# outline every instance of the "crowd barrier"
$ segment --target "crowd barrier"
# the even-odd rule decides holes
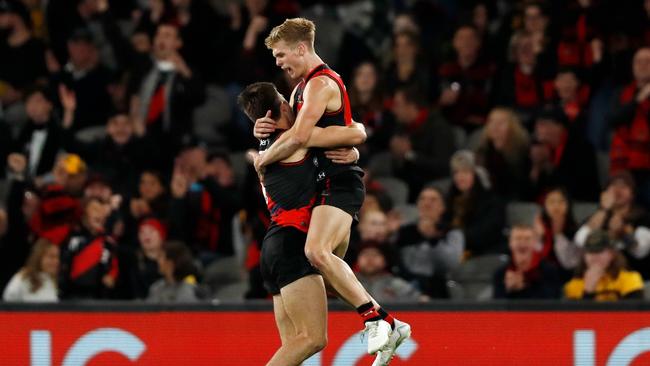
[[[183,306],[159,306],[116,303],[25,305],[0,304],[0,366],[213,366],[264,365],[279,345],[271,306],[267,303]],[[585,303],[463,303],[448,302],[423,305],[388,305],[395,315],[413,325],[413,337],[401,347],[392,365],[480,366],[493,365],[642,366],[650,363],[650,304],[641,302],[609,304]],[[337,304],[331,305],[328,321],[328,345],[325,350],[305,362],[304,366],[336,366],[371,365],[372,357],[365,354],[365,344],[359,332],[362,326],[356,314]]]

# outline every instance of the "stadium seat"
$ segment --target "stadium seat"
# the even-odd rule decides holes
[[[643,295],[644,300],[650,300],[650,281],[646,281],[645,283],[644,281],[644,297]]]
[[[465,130],[460,127],[456,126],[452,126],[453,133],[454,137],[454,142],[456,149],[461,149],[465,147],[467,139],[467,135],[465,131]]]
[[[575,219],[576,223],[581,224],[597,211],[599,204],[591,202],[575,202],[572,207],[574,219]]]
[[[482,128],[477,129],[469,134],[465,142],[464,148],[473,151],[475,151],[478,147],[480,143],[480,140],[484,130],[484,127],[480,127]]]
[[[214,298],[220,301],[231,302],[244,302],[244,296],[247,291],[249,286],[247,281],[239,281],[241,282],[232,283],[227,285],[220,288],[214,293],[213,298]]]
[[[450,272],[448,276],[447,286],[452,300],[476,300],[483,301],[492,299],[492,278],[497,269],[506,264],[509,256],[500,254],[494,254],[492,255],[485,255],[471,258]]]
[[[419,214],[418,210],[416,205],[412,204],[404,204],[402,205],[397,205],[394,209],[400,214],[401,220],[401,224],[402,226],[414,223],[418,220]]]
[[[530,202],[510,202],[506,207],[506,222],[508,227],[511,227],[516,224],[525,224],[532,225],[536,216],[541,210],[538,204]]]
[[[407,184],[401,180],[397,178],[385,177],[381,177],[376,179],[376,180],[385,190],[388,195],[392,200],[394,205],[402,205],[407,203],[409,194],[409,188]]]
[[[217,144],[223,142],[223,136],[218,132],[218,128],[231,120],[231,109],[228,95],[226,91],[214,85],[210,85],[206,87],[206,98],[205,103],[195,109],[193,117],[193,132],[195,136],[200,136],[201,140],[205,141],[210,144]]]

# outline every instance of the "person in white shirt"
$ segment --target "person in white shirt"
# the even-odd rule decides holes
[[[58,292],[56,279],[59,271],[59,247],[45,239],[38,239],[32,248],[31,253],[24,267],[14,275],[4,290],[3,295],[3,300],[9,302],[58,302]]]

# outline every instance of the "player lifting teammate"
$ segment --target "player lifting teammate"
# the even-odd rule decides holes
[[[347,248],[352,220],[356,216],[364,198],[362,171],[356,164],[337,164],[330,160],[323,149],[313,149],[319,169],[317,180],[319,197],[313,210],[305,247],[305,254],[311,264],[315,266],[340,296],[355,307],[363,320],[368,334],[368,353],[373,354],[379,352],[375,365],[387,364],[397,348],[410,334],[410,325],[393,319],[367,293],[347,264],[340,258]],[[255,165],[258,172],[263,172],[266,166],[289,157],[301,148],[305,148],[315,127],[347,126],[352,123],[349,101],[345,87],[339,76],[326,65],[314,51],[315,25],[309,20],[299,18],[288,20],[273,29],[266,40],[267,47],[271,49],[277,65],[287,72],[291,78],[302,79],[291,95],[292,108],[296,118],[294,125],[277,139],[274,144],[256,159]],[[276,127],[268,112],[265,117],[256,120],[255,134],[257,138],[266,138]]]

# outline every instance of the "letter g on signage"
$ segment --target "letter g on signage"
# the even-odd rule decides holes
[[[614,349],[610,355],[608,360],[605,366],[629,366],[636,358],[642,354],[650,351],[650,328],[643,328],[632,333],[625,337]],[[595,366],[595,357],[596,353],[595,340],[595,332],[592,330],[579,330],[574,333],[574,366]]]
[[[94,357],[105,352],[115,352],[120,354],[132,361],[136,361],[146,349],[145,345],[140,339],[129,332],[115,328],[99,328],[87,333],[77,340],[69,349],[64,358],[61,366],[83,366]],[[31,357],[31,366],[52,366],[51,337],[51,332],[39,330],[31,332],[31,345],[30,349]]]

